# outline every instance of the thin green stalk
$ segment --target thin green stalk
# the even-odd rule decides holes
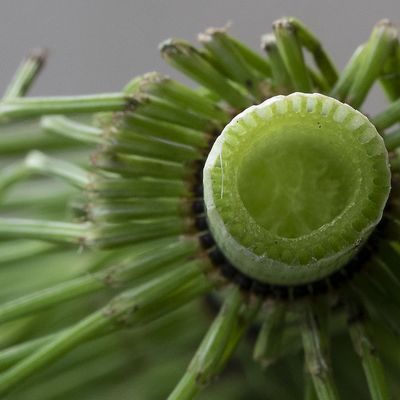
[[[8,100],[24,96],[27,93],[35,79],[44,65],[47,57],[47,52],[42,49],[36,49],[23,61],[17,70],[12,80],[6,89],[3,100]]]
[[[109,178],[98,176],[92,178],[87,190],[105,199],[108,198],[120,199],[137,198],[172,198],[181,197],[189,194],[189,189],[182,181],[153,178],[140,177],[136,178]]]
[[[385,135],[383,137],[386,147],[389,151],[394,150],[400,146],[400,129]],[[393,168],[393,161],[391,161],[391,165]]]
[[[235,335],[244,333],[240,328],[240,308],[242,304],[242,296],[238,288],[233,287],[225,299],[222,307],[218,315],[212,324],[192,360],[187,370],[178,384],[168,398],[168,400],[186,400],[193,399],[200,391],[220,370],[222,366],[221,361],[225,362],[231,355],[236,346],[231,346],[231,342]],[[233,341],[237,344],[237,339]]]
[[[294,28],[299,39],[301,43],[312,55],[316,64],[325,80],[326,80],[330,87],[334,86],[338,78],[338,74],[336,68],[323,48],[320,42],[317,38],[312,32],[308,30],[306,26],[296,18],[292,17],[288,19]]]
[[[241,42],[233,37],[229,36],[229,40],[236,46],[237,50],[241,55],[244,60],[262,76],[265,77],[271,77],[271,68],[267,60],[263,57]]]
[[[380,82],[383,89],[387,97],[391,101],[396,101],[400,96],[400,45],[399,40],[396,40],[396,44],[393,52],[391,56],[384,65],[382,74],[380,78]]]
[[[181,199],[175,198],[158,198],[150,199],[136,199],[101,201],[96,200],[96,201],[85,206],[91,221],[102,222],[123,222],[136,219],[140,219],[153,217],[172,216],[183,215],[185,211],[187,211],[189,206],[185,207],[184,203]]]
[[[304,379],[305,379],[304,392],[304,400],[318,400],[316,392],[314,388],[313,380],[312,380],[311,376],[307,373],[306,372]]]
[[[271,309],[268,310],[260,331],[258,334],[256,343],[254,349],[253,357],[257,361],[264,367],[266,367],[275,362],[277,358],[281,355],[283,337],[282,332],[284,331],[286,307],[284,303],[276,303],[271,305]]]
[[[80,96],[39,98],[18,98],[2,101],[0,104],[0,122],[6,122],[18,119],[25,119],[51,114],[88,113],[107,111],[123,111],[129,106],[129,100],[124,94],[116,93],[111,94],[101,94],[89,96]]]
[[[137,311],[151,304],[176,290],[183,284],[199,276],[202,267],[193,262],[166,273],[134,289],[124,292],[113,299],[110,303],[59,335],[54,339],[4,373],[0,375],[0,395],[5,395],[27,378],[55,361],[90,338],[104,334],[113,329],[120,329],[138,322],[136,317]]]
[[[111,130],[109,133],[105,130],[105,140],[107,144],[104,149],[121,153],[128,154],[134,154],[178,162],[200,159],[203,157],[202,151],[191,146],[185,145],[164,140],[161,138],[136,133],[131,129],[127,127],[120,127]],[[152,135],[156,135],[155,131]]]
[[[105,170],[105,171],[114,172],[127,177],[135,177],[144,176],[168,179],[181,179],[187,177],[192,172],[191,168],[180,163],[171,162],[147,157],[132,155],[123,155],[100,151],[91,157],[93,165],[97,168]]]
[[[326,324],[322,317],[320,310],[316,311],[314,305],[307,303],[304,306],[303,324],[302,335],[307,369],[312,378],[317,396],[319,400],[338,400],[339,396],[334,381],[330,365],[328,351],[328,334]]]
[[[37,125],[39,124],[29,121],[18,121],[20,122],[3,125],[0,125],[0,156],[12,156],[16,154],[23,154],[32,149],[33,148],[40,150],[49,149],[55,150],[72,148],[76,148],[78,144],[74,141],[53,136],[46,133]]]
[[[157,73],[148,73],[140,77],[135,79],[128,84],[124,90],[130,92],[137,87],[143,91],[152,95],[158,98],[163,99],[195,114],[212,121],[220,128],[227,123],[229,119],[228,112],[207,98],[196,91],[183,85],[180,83]]]
[[[170,64],[215,93],[234,107],[240,109],[246,108],[252,104],[252,101],[244,94],[231,84],[229,80],[212,66],[201,54],[201,53],[185,41],[177,40],[168,40],[160,45],[161,53],[164,59]]]
[[[392,103],[387,107],[388,108],[371,119],[378,131],[382,131],[390,127],[396,123],[400,121],[400,98]]]
[[[173,236],[187,233],[189,226],[188,222],[180,217],[162,217],[156,218],[152,218],[145,220],[135,220],[117,224],[105,224],[98,227],[94,227],[86,239],[86,243],[88,246],[105,249],[137,243],[143,242],[147,240]]]
[[[101,133],[102,133],[101,129],[78,122],[63,116],[46,116],[41,118],[40,125],[44,131],[53,134],[64,136],[77,141],[86,143],[95,144],[102,144]]]
[[[372,400],[388,400],[392,397],[389,394],[389,389],[386,382],[384,370],[376,349],[371,338],[371,333],[367,326],[365,319],[353,305],[350,311],[351,312],[349,324],[349,330],[355,351],[360,356],[371,396]]]
[[[0,371],[3,371],[15,364],[24,358],[28,356],[41,347],[45,344],[54,339],[60,333],[59,332],[44,336],[21,343],[7,348],[0,351]]]
[[[189,111],[186,107],[183,109],[173,103],[168,102],[164,99],[152,96],[143,90],[136,93],[132,92],[134,104],[133,109],[134,113],[151,119],[162,120],[187,127],[195,130],[207,132],[213,131],[215,129],[215,125],[210,120]]]
[[[379,76],[382,71],[383,65],[392,51],[397,39],[397,30],[386,20],[381,20],[376,26],[373,31],[369,40],[366,45],[365,51],[362,52],[362,59],[353,83],[348,94],[347,102],[355,108],[360,108],[374,82]]]
[[[132,113],[126,115],[126,125],[135,132],[175,142],[179,144],[202,148],[207,147],[209,138],[206,134],[200,131],[168,122],[145,117]]]
[[[204,33],[199,35],[200,42],[204,45],[208,52],[206,57],[211,57],[213,64],[217,66],[220,71],[224,74],[247,90],[260,100],[262,99],[262,94],[260,90],[259,85],[261,79],[260,75],[250,68],[238,50],[236,45],[230,39],[230,38],[223,29],[216,29],[210,28]]]
[[[6,218],[0,218],[0,237],[5,239],[18,238],[41,240],[53,242],[57,242],[77,244],[81,243],[88,229],[88,224],[82,224],[28,219]]]
[[[305,63],[301,46],[295,28],[288,19],[284,19],[274,22],[274,31],[276,39],[276,43],[280,54],[291,78],[292,85],[295,90],[306,92],[312,92],[312,82]]]
[[[365,52],[367,47],[365,44],[359,46],[355,51],[348,62],[335,84],[329,95],[341,101],[345,100],[348,94],[357,74]]]
[[[0,243],[0,264],[4,265],[13,262],[21,260],[25,258],[30,258],[40,254],[41,255],[50,251],[56,248],[53,244],[36,241],[23,240],[19,241],[13,241],[13,245],[12,248],[8,242]]]
[[[27,315],[31,315],[45,309],[78,297],[85,295],[107,288],[123,285],[134,280],[147,276],[164,267],[195,253],[196,247],[195,242],[187,241],[180,241],[177,238],[167,239],[163,239],[154,243],[154,247],[146,251],[133,254],[131,259],[124,261],[119,265],[115,265],[91,274],[79,277],[33,293],[23,296],[0,305],[0,323],[7,322]],[[153,250],[157,247],[157,253]]]
[[[277,88],[281,90],[288,91],[291,86],[291,79],[289,73],[283,60],[278,49],[276,39],[273,34],[267,34],[262,37],[262,48],[266,51],[271,68],[271,72],[273,77],[273,81]]]
[[[41,152],[33,150],[28,154],[25,160],[25,166],[31,171],[51,176],[59,177],[74,186],[80,188],[84,188],[89,184],[89,180],[87,171],[72,163],[50,157]]]
[[[14,162],[14,163],[4,168],[0,171],[0,200],[4,196],[8,189],[17,183],[25,179],[29,176],[31,172],[29,168],[22,162]]]

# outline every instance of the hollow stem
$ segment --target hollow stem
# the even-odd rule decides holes
[[[276,96],[237,115],[216,140],[206,162],[203,176],[204,194],[208,223],[216,241],[228,259],[244,273],[263,282],[286,285],[310,282],[341,268],[354,254],[358,247],[357,243],[364,242],[371,232],[371,224],[365,219],[367,215],[377,224],[381,219],[384,205],[389,194],[390,176],[387,151],[381,137],[367,118],[357,111],[331,98],[318,94],[294,93],[288,96]],[[371,183],[371,174],[383,175],[368,188],[374,195],[365,195],[366,186],[362,184],[363,191],[354,190],[361,181]],[[373,197],[379,200],[374,204],[369,200]],[[345,198],[352,199],[347,207]],[[361,205],[369,211],[361,212]],[[361,158],[356,161],[355,154]],[[354,196],[359,196],[357,203]],[[352,242],[344,243],[351,238]]]

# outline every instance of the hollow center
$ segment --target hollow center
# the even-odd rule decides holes
[[[290,127],[287,131],[267,135],[246,149],[238,170],[238,190],[244,206],[256,223],[279,237],[290,238],[296,238],[308,234],[335,219],[344,209],[351,199],[355,189],[356,171],[351,159],[338,149],[331,138],[321,132],[300,132]]]

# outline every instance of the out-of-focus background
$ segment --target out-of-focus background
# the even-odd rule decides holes
[[[135,75],[154,70],[177,76],[160,58],[157,47],[162,40],[171,37],[180,37],[195,41],[197,34],[210,26],[222,26],[229,22],[233,23],[230,32],[253,47],[258,49],[260,36],[270,31],[272,22],[282,16],[289,15],[299,17],[316,33],[341,70],[356,47],[368,38],[374,23],[383,18],[389,18],[400,26],[400,0],[320,0],[126,0],[0,0],[0,90],[4,89],[21,59],[33,47],[44,46],[50,50],[50,58],[46,68],[31,93],[35,95],[65,95],[117,91]],[[383,97],[376,89],[366,108],[380,108],[383,103]]]

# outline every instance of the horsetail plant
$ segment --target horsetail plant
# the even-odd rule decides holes
[[[386,19],[377,24],[367,42],[358,48],[340,75],[314,34],[295,18],[283,18],[274,23],[273,32],[262,37],[263,56],[229,35],[225,29],[209,29],[199,36],[200,49],[183,40],[169,39],[159,46],[164,60],[200,85],[194,90],[154,71],[134,79],[118,94],[44,98],[24,97],[45,58],[40,53],[28,58],[18,70],[0,104],[0,150],[5,158],[0,176],[0,192],[3,205],[0,221],[0,271],[2,286],[0,310],[0,397],[7,399],[67,399],[74,393],[83,399],[117,398],[191,400],[222,373],[221,380],[205,391],[205,398],[260,399],[310,399],[329,400],[354,398],[395,399],[400,391],[400,240],[399,184],[400,108],[400,49],[397,31]],[[390,103],[384,111],[366,116],[361,109],[374,83],[379,82]],[[147,368],[136,368],[143,347],[156,349]],[[188,361],[185,355],[203,331],[203,337],[185,371],[182,365]],[[169,378],[173,369],[182,375],[175,387]],[[251,345],[254,360],[260,365],[257,369],[247,357]],[[204,333],[210,314],[216,314]],[[164,346],[171,339],[171,355]]]

